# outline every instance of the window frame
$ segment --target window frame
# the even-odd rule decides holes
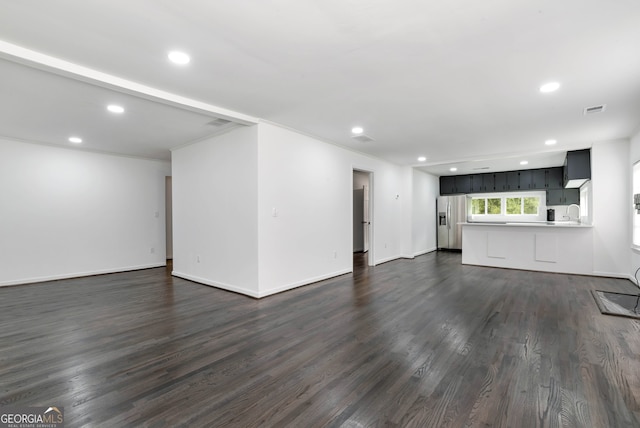
[[[469,221],[476,222],[525,222],[546,221],[546,191],[528,191],[526,192],[507,192],[497,193],[475,194],[467,195],[467,204],[468,208],[467,212]],[[535,214],[524,214],[524,200],[531,197],[538,198],[538,212]],[[520,199],[520,214],[507,214],[507,199],[511,198]],[[500,199],[501,209],[500,214],[490,214],[487,212],[489,207],[488,199]],[[485,212],[482,214],[473,214],[473,199],[485,199]]]

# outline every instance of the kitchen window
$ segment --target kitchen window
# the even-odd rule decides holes
[[[513,192],[496,194],[468,195],[467,199],[468,215],[469,221],[477,221],[502,222],[500,221],[517,222],[546,221],[546,192],[542,191],[533,191],[529,192]]]
[[[500,215],[502,212],[502,198],[489,198],[473,197],[471,201],[473,215]]]
[[[506,198],[506,215],[539,215],[540,197],[535,197],[512,197]]]

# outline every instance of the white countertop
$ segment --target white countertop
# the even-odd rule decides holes
[[[539,221],[537,222],[466,222],[461,224],[465,226],[482,226],[515,227],[542,227],[549,228],[547,227],[558,228],[593,228],[593,225],[589,224],[585,224],[573,221],[559,221],[553,222]]]

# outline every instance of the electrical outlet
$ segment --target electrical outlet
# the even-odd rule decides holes
[[[333,251],[335,252],[333,253],[334,259],[337,259],[338,255],[337,251]]]
[[[198,254],[196,258],[197,263],[200,263],[201,259],[200,261],[200,257]]]
[[[153,254],[155,253],[155,248],[153,247],[150,248],[150,253]]]

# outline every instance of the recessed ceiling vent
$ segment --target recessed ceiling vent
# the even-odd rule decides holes
[[[606,109],[606,105],[602,104],[604,105],[599,105],[585,108],[584,111],[584,115],[589,115],[602,112]]]
[[[228,124],[232,122],[230,121],[225,119],[219,118],[217,118],[207,123],[207,125],[215,127],[220,127]]]
[[[375,141],[374,139],[364,134],[358,134],[360,135],[356,135],[352,136],[353,139],[363,143],[367,143],[370,142]]]
[[[473,168],[473,170],[487,170],[491,167],[486,166],[485,167],[481,167]]]

